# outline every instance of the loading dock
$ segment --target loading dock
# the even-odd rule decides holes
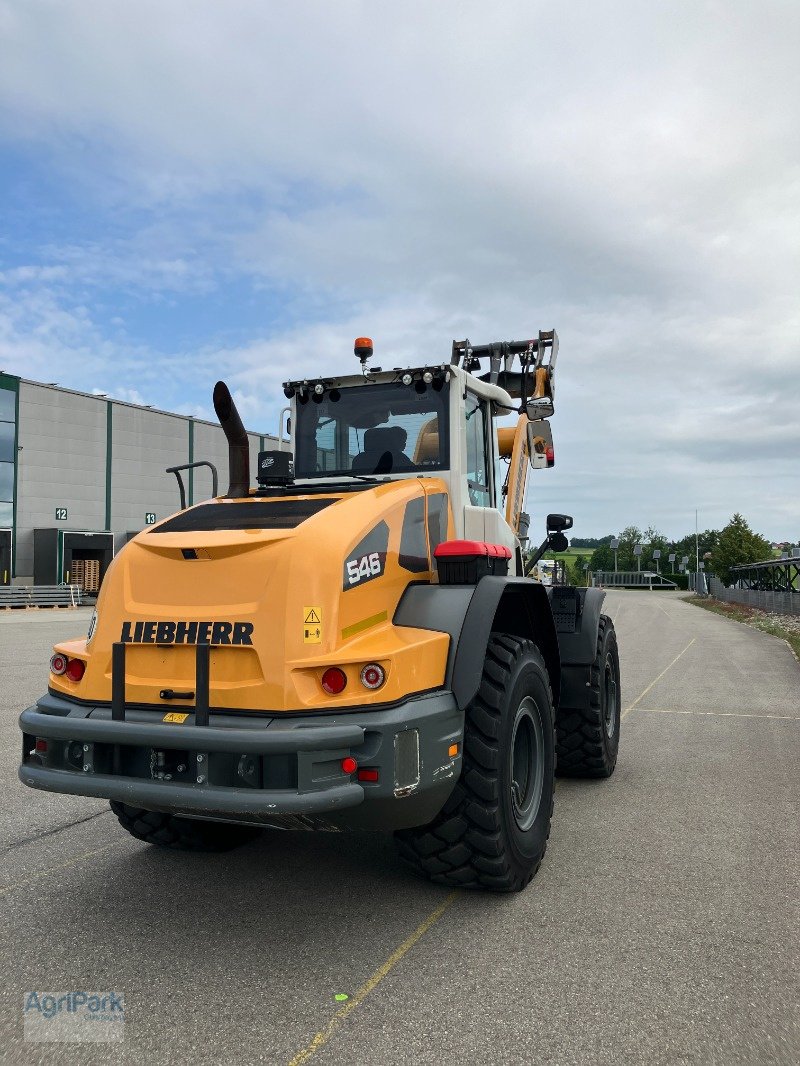
[[[13,549],[12,532],[10,529],[0,529],[0,586],[6,586],[10,584],[13,567],[12,553]]]
[[[97,592],[114,555],[114,534],[106,531],[86,531],[45,528],[34,530],[34,585],[49,584],[75,583],[82,584],[91,595]],[[75,581],[79,575],[82,581]]]

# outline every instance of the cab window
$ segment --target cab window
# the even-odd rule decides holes
[[[490,430],[487,402],[468,392],[465,405],[466,421],[467,455],[467,487],[471,504],[484,507],[492,505],[489,444]]]
[[[328,390],[319,401],[298,398],[296,410],[296,446],[295,469],[297,478],[382,475],[447,469],[449,460],[447,444],[448,430],[448,385],[434,389],[421,382],[407,387],[398,381],[362,385]]]

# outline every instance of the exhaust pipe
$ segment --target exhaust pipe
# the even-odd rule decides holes
[[[249,440],[235,404],[227,385],[219,380],[214,387],[213,396],[214,408],[229,445],[229,486],[226,498],[240,498],[249,496],[250,482],[249,467],[250,463]]]

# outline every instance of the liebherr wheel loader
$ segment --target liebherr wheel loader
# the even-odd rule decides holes
[[[33,788],[109,799],[122,825],[138,839],[176,849],[225,850],[267,827],[337,831],[350,828],[394,831],[402,856],[435,882],[500,891],[521,890],[539,869],[550,830],[555,773],[602,778],[615,770],[620,728],[619,660],[613,624],[602,612],[602,590],[543,585],[526,575],[523,552],[528,520],[523,510],[528,469],[553,465],[549,416],[553,413],[557,335],[551,330],[530,341],[481,345],[455,341],[450,361],[388,371],[372,366],[371,340],[357,339],[360,373],[286,381],[290,431],[286,447],[260,453],[255,487],[251,484],[248,440],[228,388],[217,382],[213,402],[229,444],[230,483],[226,495],[186,508],[140,533],[119,552],[105,578],[87,636],[54,647],[47,694],[20,716],[24,740],[20,780]],[[528,560],[528,571],[548,545],[564,550],[571,517],[548,515],[546,541]]]

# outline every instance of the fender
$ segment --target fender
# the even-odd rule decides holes
[[[562,666],[573,665],[589,665],[593,663],[596,652],[596,642],[602,605],[605,598],[605,591],[599,588],[551,587],[547,589],[558,632],[558,642]],[[579,599],[574,625],[562,626],[559,621],[561,596],[570,600]]]
[[[553,692],[554,706],[558,706],[561,674],[558,642],[551,608],[545,588],[529,579],[486,576],[475,586],[444,586],[425,584],[410,585],[401,599],[393,619],[393,624],[450,633],[451,638],[445,683],[453,692],[459,709],[464,710],[478,691],[490,634],[496,630],[534,641],[542,652]]]
[[[605,591],[595,588],[556,587],[548,589],[556,625],[561,662],[561,696],[560,711],[589,708],[591,696],[591,668],[596,656],[599,622]]]

